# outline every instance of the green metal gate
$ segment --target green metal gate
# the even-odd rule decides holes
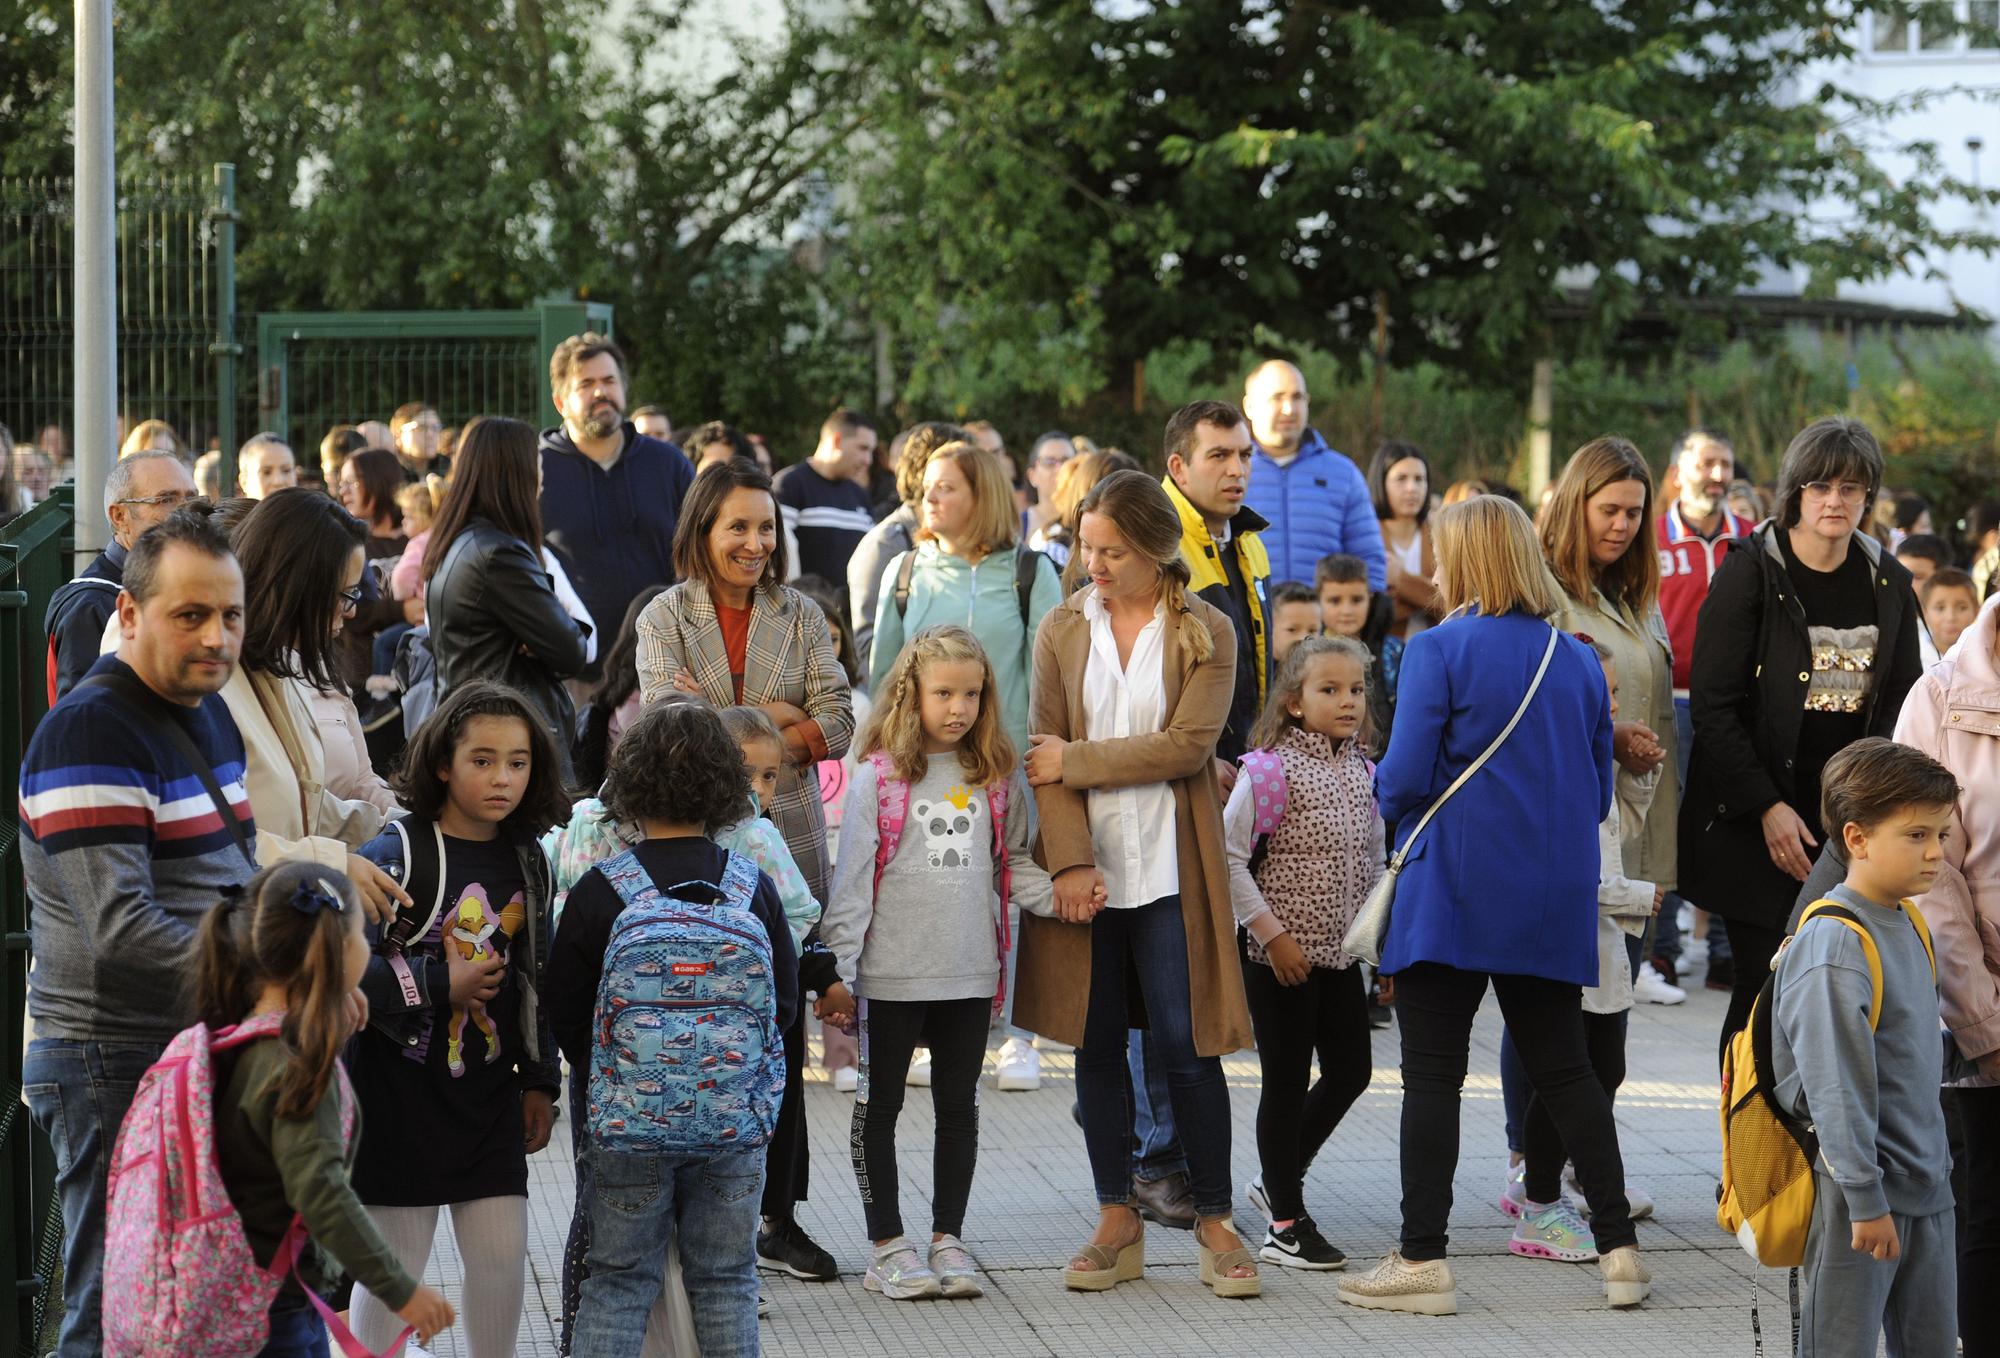
[[[431,404],[447,427],[461,425],[478,414],[505,415],[547,426],[559,420],[550,400],[547,361],[560,340],[589,329],[610,336],[614,317],[609,305],[554,296],[517,311],[273,313],[256,318],[259,427],[283,435],[304,466],[315,463],[318,442],[333,425],[387,418],[396,407],[413,400]]]
[[[28,903],[23,886],[18,820],[0,819],[0,1024],[0,1217],[0,1350],[31,1358],[59,1314],[61,1219],[54,1198],[52,1161],[46,1141],[32,1126],[20,1097],[27,980],[30,967]],[[16,788],[25,745],[46,710],[46,636],[43,625],[49,598],[71,575],[74,519],[71,486],[57,486],[48,500],[0,529],[0,787]]]

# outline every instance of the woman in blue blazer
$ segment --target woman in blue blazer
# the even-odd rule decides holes
[[[1612,798],[1612,727],[1603,670],[1590,648],[1558,633],[1546,675],[1518,725],[1493,757],[1447,802],[1411,848],[1398,886],[1380,970],[1393,976],[1402,1043],[1402,1242],[1373,1271],[1342,1283],[1340,1300],[1365,1307],[1444,1314],[1456,1311],[1455,1284],[1445,1255],[1459,1138],[1459,1105],[1474,1019],[1490,980],[1539,1097],[1545,1099],[1593,1210],[1593,1228],[1612,1305],[1637,1305],[1650,1281],[1637,1256],[1611,1106],[1589,1065],[1581,1013],[1581,988],[1597,982],[1598,829]],[[1404,657],[1396,724],[1376,781],[1392,844],[1400,845],[1425,811],[1507,725],[1540,666],[1563,595],[1546,569],[1528,516],[1506,499],[1483,496],[1446,508],[1431,520],[1445,622],[1412,638]]]

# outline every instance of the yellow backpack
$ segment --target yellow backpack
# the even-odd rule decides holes
[[[1747,1026],[1732,1037],[1723,1062],[1720,1110],[1723,1157],[1716,1220],[1758,1263],[1770,1267],[1797,1267],[1802,1264],[1815,1200],[1813,1167],[1819,1153],[1815,1128],[1782,1106],[1775,1095],[1771,1012],[1775,1002],[1776,966],[1754,1004]],[[1822,899],[1803,912],[1799,927],[1816,918],[1833,920],[1853,930],[1860,939],[1874,989],[1869,1018],[1871,1031],[1880,1023],[1883,977],[1878,945],[1857,915],[1836,901]],[[1936,972],[1935,951],[1925,922],[1917,910],[1905,905],[1902,912],[1912,921]]]

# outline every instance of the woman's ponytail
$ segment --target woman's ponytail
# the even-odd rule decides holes
[[[1168,614],[1178,629],[1183,649],[1199,664],[1210,660],[1214,649],[1213,638],[1207,627],[1193,612],[1189,603],[1191,572],[1183,558],[1177,556],[1161,566],[1164,589],[1164,598]]]

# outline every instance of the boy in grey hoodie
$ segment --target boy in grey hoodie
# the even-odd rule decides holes
[[[1880,1023],[1869,1028],[1876,992],[1860,937],[1838,920],[1817,917],[1801,926],[1777,959],[1773,1039],[1776,1097],[1815,1125],[1819,1140],[1815,1204],[1803,1268],[1807,1281],[1799,1353],[1806,1358],[1872,1358],[1885,1334],[1891,1358],[1950,1358],[1955,1349],[1955,1253],[1949,1154],[1937,1087],[1951,1051],[1939,1028],[1934,965],[1905,900],[1928,889],[1938,870],[1959,787],[1950,771],[1911,747],[1872,737],[1847,746],[1826,764],[1821,815],[1830,844],[1846,863],[1846,878],[1827,895],[1859,920],[1880,953]]]

